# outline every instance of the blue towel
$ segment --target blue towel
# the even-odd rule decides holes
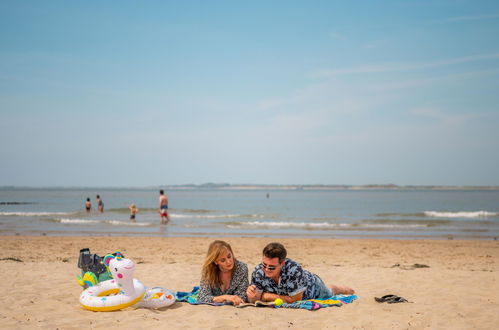
[[[359,298],[357,295],[335,295],[327,299],[319,299],[303,300],[288,304],[289,303],[284,303],[280,306],[272,306],[275,308],[290,308],[312,310],[316,310],[322,308],[335,306],[338,307],[342,306],[344,304],[350,303]],[[179,291],[176,293],[177,301],[182,302],[187,302],[193,305],[206,304],[215,306],[230,305],[230,303],[207,303],[199,302],[198,298],[199,290],[199,286],[194,286],[191,292],[183,292]]]

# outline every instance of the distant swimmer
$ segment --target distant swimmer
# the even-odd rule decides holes
[[[92,205],[90,199],[90,198],[87,197],[85,204],[85,206],[86,212],[90,212],[91,210]]]
[[[160,220],[160,224],[167,224],[170,222],[170,218],[168,212],[168,199],[166,195],[164,194],[164,190],[160,190],[159,205]]]
[[[139,211],[139,209],[134,205],[136,204],[131,204],[130,206],[129,204],[130,215],[130,219],[132,222],[136,222],[136,213],[140,212]]]
[[[100,199],[100,195],[98,195],[96,196],[98,207],[98,209],[101,213],[104,212],[104,204],[101,198]]]

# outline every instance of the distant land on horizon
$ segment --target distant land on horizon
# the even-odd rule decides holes
[[[18,186],[10,185],[0,186],[0,189],[6,190],[7,189],[155,189],[176,190],[199,189],[241,190],[333,190],[374,190],[378,189],[389,190],[499,190],[499,186],[492,185],[488,186],[476,185],[472,186],[466,185],[407,185],[385,184],[371,184],[359,185],[337,184],[240,184],[218,183],[204,183],[202,184],[187,184],[169,185],[169,184],[153,186],[124,186],[120,187],[116,186],[87,186]]]

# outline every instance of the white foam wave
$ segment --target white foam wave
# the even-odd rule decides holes
[[[0,212],[0,215],[7,216],[43,216],[62,215],[68,215],[73,214],[75,213],[69,212],[70,213],[66,212]]]
[[[350,226],[347,224],[333,224],[324,222],[322,223],[289,222],[263,222],[255,221],[253,222],[242,222],[238,224],[234,224],[228,225],[229,228],[234,227],[239,227],[243,226],[252,227],[278,227],[287,228],[291,227],[298,228],[326,228],[335,227]]]
[[[61,223],[68,224],[90,224],[98,223],[102,222],[98,220],[78,219],[66,219],[62,218],[64,219],[59,219],[60,224]]]
[[[264,216],[263,215],[253,214],[242,215],[238,214],[228,214],[208,215],[198,215],[178,214],[170,214],[171,219],[172,218],[193,218],[214,219],[218,219],[223,218],[221,219],[234,218],[264,218]]]
[[[261,227],[284,228],[293,228],[316,229],[323,229],[346,228],[420,228],[427,227],[427,225],[421,224],[358,224],[336,223],[325,223],[327,222],[317,223],[293,222],[262,222],[257,221],[253,222],[248,222],[237,224],[233,224],[226,226],[230,228],[251,227]]]
[[[483,218],[495,216],[499,215],[499,213],[483,211],[465,212],[466,211],[454,212],[447,212],[429,211],[425,211],[424,214],[428,217],[433,217],[454,218]]]
[[[121,221],[114,220],[106,221],[106,223],[113,225],[126,226],[150,226],[151,224],[152,223],[139,222]]]
[[[105,224],[121,226],[148,226],[152,223],[136,222],[125,221],[113,220],[102,220],[80,219],[63,219],[59,219],[60,224],[61,223],[68,224],[99,224],[97,223]]]

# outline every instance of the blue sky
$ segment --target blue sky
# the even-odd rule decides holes
[[[499,1],[435,1],[2,1],[0,5],[0,138],[1,158],[0,185],[61,186],[136,186],[216,182],[232,183],[291,184],[499,185]]]

